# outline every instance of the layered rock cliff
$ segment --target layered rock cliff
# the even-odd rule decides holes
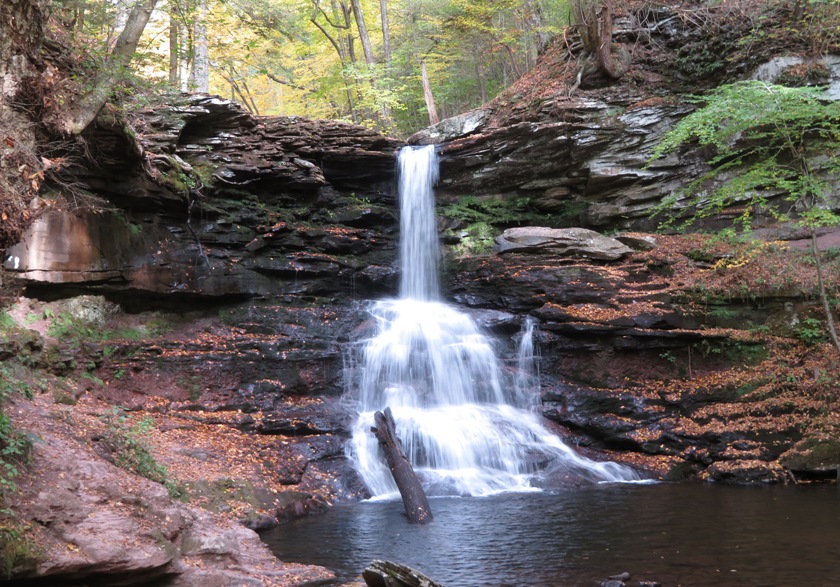
[[[186,578],[207,560],[264,562],[259,548],[227,548],[228,527],[166,500],[161,489],[115,468],[114,444],[107,442],[115,405],[128,426],[151,420],[150,449],[197,506],[257,529],[366,495],[344,453],[353,408],[341,399],[347,350],[371,331],[363,301],[394,293],[397,273],[393,168],[398,141],[344,123],[253,117],[233,103],[210,96],[187,96],[122,117],[105,113],[85,137],[90,159],[54,156],[54,180],[38,205],[47,210],[4,261],[4,284],[16,281],[22,295],[8,312],[16,327],[5,326],[1,357],[21,367],[17,376],[38,392],[34,405],[21,400],[9,413],[22,430],[32,418],[64,423],[59,431],[36,425],[35,460],[15,506],[32,520],[48,548],[69,553],[66,566],[21,570],[19,576],[48,575],[104,581],[121,579],[134,565],[91,548],[86,533],[103,514],[111,528],[143,538],[139,554],[162,544],[144,573]],[[633,47],[635,68],[617,85],[585,75],[575,87],[576,68],[558,46],[520,83],[488,106],[428,130],[411,140],[438,143],[442,158],[441,204],[457,203],[466,194],[484,201],[526,199],[528,223],[544,220],[540,229],[506,234],[501,250],[464,254],[463,220],[442,208],[440,225],[446,232],[444,293],[498,336],[503,353],[526,315],[537,321],[544,411],[583,451],[635,464],[650,477],[760,483],[831,477],[840,464],[833,358],[812,327],[814,278],[792,232],[787,241],[752,244],[724,238],[621,234],[595,254],[587,243],[558,243],[557,227],[645,228],[651,206],[704,168],[701,154],[692,152],[648,166],[650,150],[674,121],[691,109],[680,97],[724,79],[759,73],[772,56],[759,50],[747,60],[727,61],[687,53],[708,30],[678,10],[664,7],[625,15],[617,22],[615,40]],[[321,570],[268,568],[262,577],[282,585],[317,579]],[[41,490],[68,472],[54,464],[65,450],[89,472]],[[56,502],[77,499],[111,508],[55,509]],[[57,211],[50,190],[85,206]],[[224,543],[216,551],[195,538],[209,532]],[[522,218],[491,221],[492,237]],[[110,479],[100,493],[90,487],[90,478]],[[836,259],[829,259],[827,272],[836,291]],[[824,60],[836,87],[837,59]],[[121,486],[132,486],[125,503],[115,498]],[[148,505],[133,496],[150,493]]]

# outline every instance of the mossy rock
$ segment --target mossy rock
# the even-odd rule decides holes
[[[840,438],[819,438],[811,437],[802,440],[780,457],[780,463],[787,469],[797,472],[827,472],[840,469]]]

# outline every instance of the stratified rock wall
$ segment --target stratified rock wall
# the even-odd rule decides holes
[[[215,97],[200,96],[136,113],[131,121],[100,119],[86,137],[96,161],[71,169],[76,182],[107,202],[99,211],[80,213],[65,211],[44,213],[18,245],[9,249],[3,267],[22,276],[33,289],[49,289],[52,295],[85,291],[111,294],[141,306],[143,297],[200,298],[217,299],[284,294],[317,296],[348,292],[387,291],[393,284],[391,266],[394,226],[393,171],[397,142],[364,128],[338,122],[281,117],[255,118],[235,104]]]

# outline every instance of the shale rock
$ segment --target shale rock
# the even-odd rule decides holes
[[[395,224],[392,188],[396,141],[358,126],[332,121],[314,121],[291,117],[253,117],[237,104],[211,96],[194,96],[138,112],[132,122],[135,134],[125,133],[124,122],[105,118],[88,132],[87,140],[103,153],[96,165],[76,166],[67,171],[108,202],[110,211],[82,214],[51,212],[39,217],[19,244],[7,250],[3,268],[22,277],[30,291],[53,297],[84,292],[106,293],[140,309],[164,298],[189,302],[196,299],[222,300],[271,295],[322,295],[344,289],[357,295],[393,287],[394,273],[380,268],[391,264]]]
[[[362,574],[366,584],[370,587],[443,587],[439,583],[427,577],[418,571],[407,566],[389,561],[374,560]]]

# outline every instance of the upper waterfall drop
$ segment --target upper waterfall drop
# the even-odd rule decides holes
[[[438,263],[439,254],[439,244],[435,213],[434,187],[439,178],[438,158],[433,145],[420,148],[403,148],[400,152],[398,160],[398,192],[400,196],[400,299],[437,300],[439,296]],[[404,199],[403,194],[411,194]]]
[[[539,403],[539,388],[534,370],[533,321],[525,319],[514,372],[503,369],[492,342],[466,313],[439,301],[438,270],[439,249],[436,228],[433,187],[439,176],[434,146],[401,149],[399,160],[399,188],[401,219],[400,298],[375,302],[370,310],[377,323],[377,335],[362,343],[354,362],[359,365],[349,383],[351,394],[358,394],[360,416],[353,432],[351,451],[357,467],[373,496],[392,495],[398,490],[379,452],[378,442],[370,431],[375,412],[390,407],[406,454],[430,495],[484,495],[505,491],[531,491],[538,475],[558,470],[592,481],[625,481],[638,478],[631,469],[614,463],[598,463],[579,456],[543,427],[534,409]]]

